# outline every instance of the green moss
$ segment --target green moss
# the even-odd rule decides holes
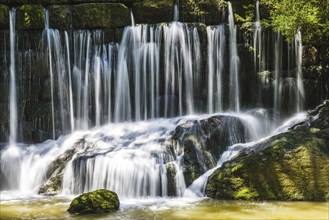
[[[0,3],[0,28],[7,29],[8,29],[9,25],[9,10],[8,6],[5,5],[1,5]]]
[[[45,18],[44,15],[44,9],[42,5],[40,4],[26,4],[19,7],[18,6],[17,15],[17,28],[21,30],[32,29],[44,29]]]
[[[257,198],[259,196],[257,192],[246,187],[242,187],[244,188],[241,188],[238,192],[234,193],[234,199],[244,199],[248,200]]]
[[[305,200],[318,201],[329,200],[329,149],[328,128],[323,127],[323,121],[327,120],[328,115],[324,114],[312,123],[311,127],[303,126],[297,127],[289,132],[272,137],[270,140],[258,144],[262,151],[248,155],[243,155],[239,156],[232,161],[226,163],[209,177],[208,184],[206,188],[207,195],[219,199],[254,199],[277,200]],[[322,129],[312,126],[317,126],[320,124]]]
[[[231,169],[231,173],[235,173],[236,172],[242,168],[243,168],[243,163],[240,163],[238,164]]]
[[[68,210],[71,213],[87,214],[92,213],[98,213],[111,212],[115,211],[119,209],[120,203],[118,197],[116,193],[108,190],[102,189],[100,189],[95,191],[83,194],[79,196],[72,201]]]

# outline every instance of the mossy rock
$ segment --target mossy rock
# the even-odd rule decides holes
[[[55,6],[50,6],[48,7],[49,15],[49,24],[50,28],[65,30],[69,29],[72,23],[72,13],[70,7],[71,6],[63,5],[53,5]]]
[[[152,23],[152,24],[165,22],[169,22],[173,21],[173,12],[174,0],[160,0],[156,1],[148,0],[137,0],[133,5],[133,10],[135,18],[135,22],[138,23]]]
[[[45,18],[44,9],[42,5],[40,4],[27,4],[25,5],[21,5],[21,6],[17,8],[17,21],[16,26],[17,30],[43,30],[45,27]]]
[[[264,149],[255,153],[247,154],[242,154],[231,161],[224,163],[222,167],[218,169],[209,177],[206,192],[207,196],[218,199],[270,200],[286,200],[309,201],[322,201],[329,200],[329,102],[316,111],[319,118],[315,120],[311,119],[302,124],[298,124],[290,131],[286,133],[280,134],[256,145],[254,149]],[[309,118],[313,118],[312,113]]]
[[[9,29],[9,7],[5,5],[2,5],[1,3],[0,8],[0,29]]]
[[[181,21],[188,22],[200,22],[204,23],[208,25],[217,25],[224,22],[223,18],[225,17],[220,15],[226,10],[226,2],[223,0],[203,0],[199,1],[189,0],[181,0],[179,5],[180,7],[180,17]]]
[[[120,205],[119,199],[116,193],[108,190],[102,189],[100,189],[95,191],[83,194],[77,197],[72,201],[68,210],[68,212],[72,213],[85,214],[100,213],[104,213],[113,212],[119,209]]]
[[[2,3],[12,6],[18,6],[26,4],[41,4],[45,6],[52,5],[56,5],[69,4],[70,2],[70,0],[1,0]]]
[[[75,29],[84,29],[117,28],[124,27],[131,24],[129,9],[125,5],[117,3],[88,3],[82,4],[72,6],[72,12],[74,20],[73,24]]]

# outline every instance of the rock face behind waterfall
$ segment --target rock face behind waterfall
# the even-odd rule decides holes
[[[118,197],[116,193],[108,190],[101,189],[92,192],[83,194],[79,196],[72,201],[68,210],[68,212],[73,213],[83,214],[100,213],[113,212],[119,209],[120,203]]]
[[[206,192],[207,196],[218,199],[253,199],[276,200],[305,200],[318,201],[329,200],[329,102],[327,101],[323,105],[318,107],[316,110],[309,114],[309,119],[303,123],[294,126],[290,131],[280,134],[260,143],[253,147],[257,152],[249,153],[242,153],[237,157],[231,161],[224,163],[222,167],[218,169],[209,177]]]

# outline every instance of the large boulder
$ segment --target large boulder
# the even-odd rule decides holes
[[[176,149],[177,155],[182,155],[183,161],[182,159],[183,172],[186,185],[188,186],[197,178],[211,168],[215,167],[221,153],[225,151],[227,147],[235,143],[245,141],[245,128],[240,119],[232,116],[217,115],[212,117],[201,120],[192,120],[178,126],[171,138],[167,140],[166,145],[171,148]],[[232,139],[233,135],[237,139]]]
[[[72,201],[68,210],[68,212],[73,213],[83,214],[102,213],[114,212],[114,211],[118,210],[120,206],[120,202],[118,197],[116,193],[108,190],[102,189],[100,189],[95,191],[83,194],[77,197]]]
[[[294,126],[289,132],[283,133],[257,144],[251,148],[243,150],[241,154],[231,161],[226,162],[209,177],[206,189],[206,195],[212,198],[219,199],[280,200],[297,200],[318,201],[329,200],[329,102],[327,101],[310,114],[308,119],[302,123]]]

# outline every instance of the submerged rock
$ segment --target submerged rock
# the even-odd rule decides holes
[[[210,176],[206,188],[206,195],[212,198],[218,199],[277,200],[303,200],[318,201],[329,200],[329,103],[328,101],[309,114],[308,119],[302,123],[296,125],[287,132],[275,136],[252,147],[257,152],[247,151],[247,150],[234,159],[225,163]]]
[[[83,194],[77,197],[72,201],[68,210],[68,212],[72,213],[85,214],[100,213],[104,213],[113,212],[119,209],[120,203],[119,199],[116,193],[108,190],[102,189],[100,189],[95,191]]]

